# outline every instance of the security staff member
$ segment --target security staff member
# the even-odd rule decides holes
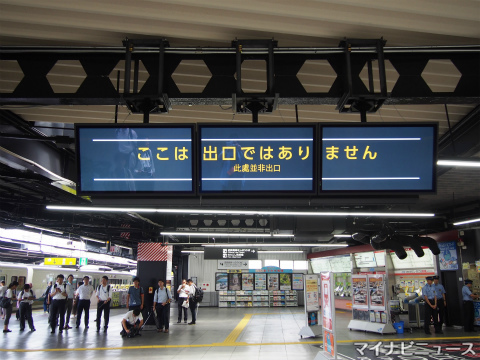
[[[440,329],[441,329],[444,323],[445,310],[446,302],[446,295],[445,297],[446,292],[445,289],[442,284],[439,284],[439,276],[435,276],[433,277],[434,281],[435,293],[437,299],[437,303],[439,320],[439,325]]]
[[[464,313],[464,332],[475,332],[474,327],[474,309],[473,300],[480,297],[476,294],[471,293],[471,289],[473,282],[472,280],[466,279],[465,284],[462,289],[462,293]]]
[[[98,302],[97,307],[97,315],[96,319],[97,329],[97,333],[100,332],[101,318],[102,310],[104,315],[104,332],[107,332],[109,321],[110,307],[112,296],[112,290],[110,285],[108,285],[108,276],[102,276],[101,283],[97,288],[96,294]]]
[[[437,299],[435,295],[435,288],[433,284],[433,277],[429,276],[430,277],[426,277],[427,283],[422,289],[422,294],[424,298],[425,302],[425,309],[424,328],[425,334],[431,334],[429,326],[430,326],[431,318],[433,317],[435,332],[439,334],[443,333],[438,323],[437,303]]]

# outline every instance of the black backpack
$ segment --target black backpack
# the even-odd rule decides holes
[[[194,301],[199,303],[202,302],[204,294],[204,292],[201,288],[197,287],[195,287],[195,293],[193,297]]]

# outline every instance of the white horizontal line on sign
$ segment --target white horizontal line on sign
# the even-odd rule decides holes
[[[227,178],[202,178],[202,181],[229,181],[233,180],[258,181],[282,181],[299,180],[306,181],[306,180],[310,181],[314,179],[310,178]]]
[[[422,139],[420,138],[324,138],[321,140],[326,141],[419,141]]]
[[[322,180],[420,180],[420,177],[368,177],[362,178],[364,177],[360,178],[322,178]]]
[[[139,179],[131,178],[103,178],[105,179],[99,178],[94,178],[94,181],[192,181],[192,179],[191,178],[187,179],[177,178],[169,178],[165,179],[155,178],[137,178]]]
[[[313,141],[313,139],[311,138],[277,138],[279,139],[273,138],[264,138],[260,139],[252,138],[230,139],[224,139],[206,138],[208,139],[203,139],[200,141],[220,141],[224,142],[239,141]]]
[[[93,142],[137,142],[141,141],[150,142],[178,142],[182,141],[186,142],[190,142],[193,140],[189,139],[92,139]]]

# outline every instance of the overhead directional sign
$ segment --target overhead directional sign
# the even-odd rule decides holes
[[[248,266],[249,264],[247,260],[218,260],[218,264],[217,268],[218,270],[239,269],[246,269],[250,268]]]
[[[44,264],[47,265],[76,265],[76,258],[44,258]]]
[[[258,259],[258,253],[256,249],[250,248],[231,248],[209,247],[205,247],[204,254],[204,260],[219,260],[226,259],[247,260],[251,259],[254,260]]]

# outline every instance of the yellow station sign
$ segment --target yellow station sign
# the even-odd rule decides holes
[[[47,265],[76,265],[77,258],[44,258],[44,264]]]

